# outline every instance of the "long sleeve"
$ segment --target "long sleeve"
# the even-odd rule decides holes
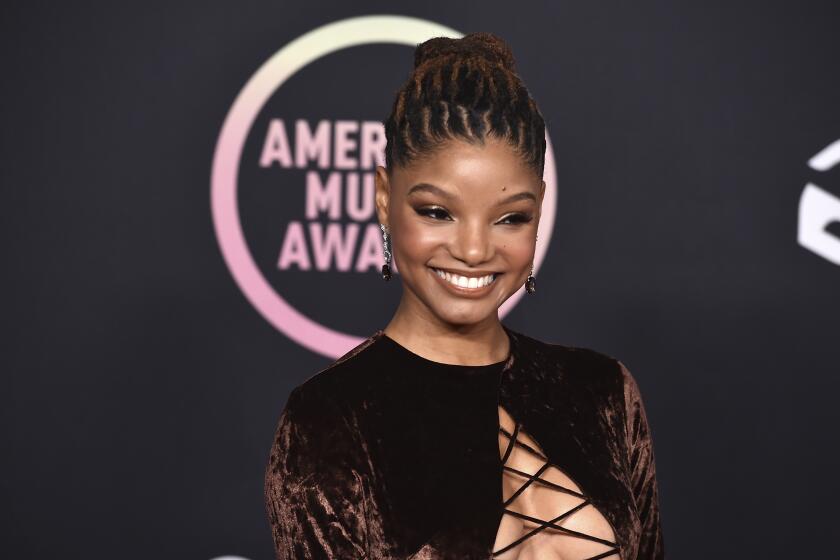
[[[637,560],[664,560],[664,544],[661,524],[653,440],[640,390],[635,379],[625,365],[619,362],[624,380],[626,426],[632,487],[637,509],[641,523],[641,529]]]
[[[360,461],[356,434],[332,400],[311,390],[307,392],[300,386],[292,391],[278,423],[265,476],[265,503],[278,560],[326,559],[333,560],[367,557],[367,533],[365,475]]]

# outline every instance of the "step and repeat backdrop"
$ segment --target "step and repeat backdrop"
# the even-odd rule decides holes
[[[384,164],[384,127],[396,91],[412,69],[414,45],[432,37],[490,30],[510,42],[520,73],[547,120],[546,190],[535,265],[536,295],[513,295],[500,310],[503,323],[541,340],[596,349],[628,364],[642,390],[654,437],[666,548],[669,558],[787,558],[831,555],[840,419],[840,5],[836,2],[481,2],[189,2],[136,5],[101,3],[4,6],[0,23],[4,293],[0,396],[0,554],[5,558],[268,560],[274,556],[263,500],[263,475],[274,430],[290,390],[388,322],[400,298],[400,283],[381,281],[382,240],[373,205],[374,168]]]

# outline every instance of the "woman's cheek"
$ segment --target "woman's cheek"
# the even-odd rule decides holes
[[[417,223],[413,224],[409,224],[404,230],[405,237],[403,247],[404,251],[411,256],[412,260],[418,260],[424,263],[433,257],[437,249],[445,246],[449,237],[443,227],[426,226]]]

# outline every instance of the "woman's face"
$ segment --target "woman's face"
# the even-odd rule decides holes
[[[396,166],[392,169],[390,178],[382,166],[376,168],[376,203],[379,221],[389,227],[393,256],[404,286],[403,305],[411,305],[415,312],[429,314],[444,323],[455,325],[475,324],[496,317],[498,308],[527,280],[534,255],[537,229],[545,184],[506,142],[490,137],[482,147],[459,140],[450,140],[432,156],[418,159],[405,167]]]

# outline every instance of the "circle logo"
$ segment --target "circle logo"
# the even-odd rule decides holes
[[[333,360],[362,342],[364,338],[321,323],[291,303],[291,294],[278,290],[259,267],[246,238],[240,204],[241,162],[255,122],[265,106],[291,78],[303,69],[327,55],[353,47],[387,44],[413,47],[432,37],[446,36],[460,39],[463,34],[434,22],[406,16],[377,15],[349,18],[319,27],[297,38],[278,51],[259,68],[238,94],[223,123],[214,154],[211,176],[211,212],[215,231],[222,255],[235,281],[254,308],[272,325],[298,344]],[[360,168],[359,162],[346,157],[348,147],[359,148],[359,160],[367,154],[368,165],[373,164],[371,153],[381,146],[385,128],[343,120],[334,122],[331,129],[322,122],[313,130],[296,122],[296,130],[307,135],[308,143],[293,151],[285,144],[287,130],[281,120],[274,119],[267,129],[259,165],[293,166],[297,160],[320,159],[322,146],[332,149],[336,167],[342,169]],[[332,256],[340,273],[375,271],[377,275],[382,262],[370,263],[370,251],[352,266],[350,254],[342,248],[360,240],[362,245],[381,247],[381,238],[373,239],[369,232],[379,233],[378,225],[371,223],[366,231],[353,223],[343,231],[313,224],[309,232],[320,240],[314,266],[300,246],[304,230],[299,222],[289,223],[285,237],[279,245],[278,269],[295,265],[304,273],[314,274],[329,269]],[[535,275],[543,262],[553,230],[556,208],[556,168],[548,133],[544,177],[546,185],[534,262]],[[308,217],[320,210],[333,210],[330,201],[340,197],[341,182],[309,174],[306,181]],[[373,197],[367,183],[356,174],[346,179],[345,188],[372,205]],[[524,293],[524,285],[501,306],[499,313],[502,318],[515,306]],[[352,207],[348,201],[348,215],[362,221],[371,214],[364,203]],[[330,290],[330,295],[358,301],[359,295]],[[319,296],[307,290],[293,295],[302,300]],[[361,141],[357,143],[350,138],[349,133],[360,133]],[[384,153],[374,153],[377,161],[384,162]]]

